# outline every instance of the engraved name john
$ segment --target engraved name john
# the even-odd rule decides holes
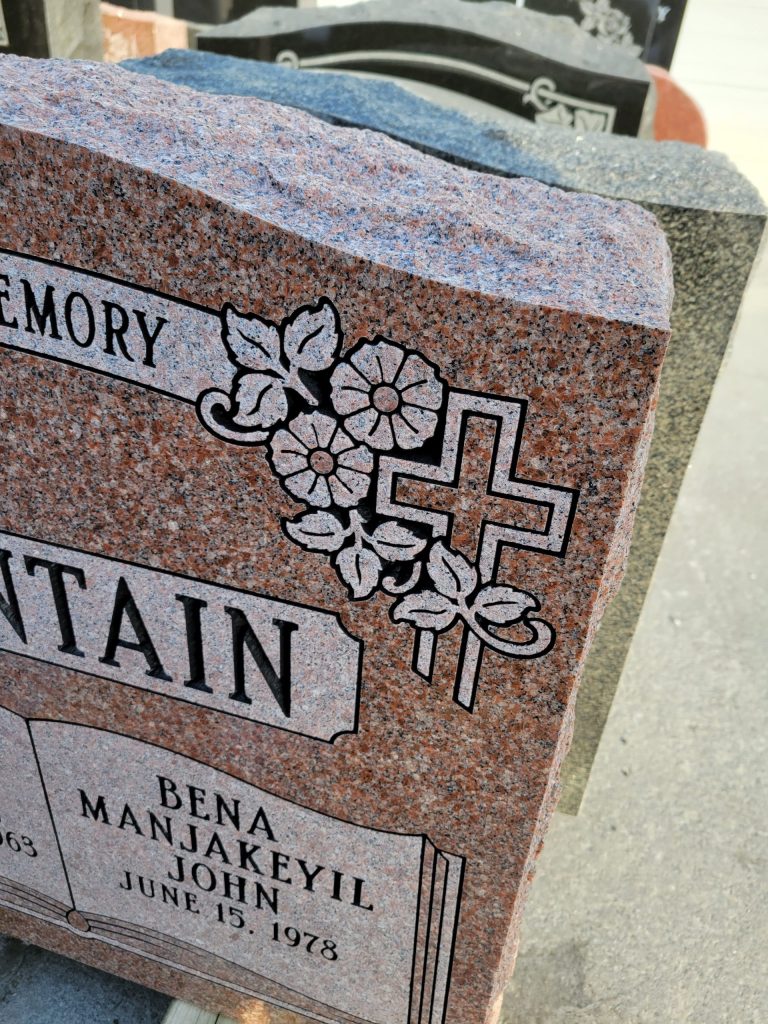
[[[0,531],[0,645],[1,649],[327,741],[356,730],[362,644],[343,629],[336,615],[129,563],[48,544]]]
[[[77,364],[194,404],[201,424],[223,442],[254,447],[264,470],[273,474],[300,509],[275,526],[313,557],[330,559],[340,581],[339,596],[362,602],[380,593],[389,597],[392,628],[413,628],[413,671],[430,682],[440,635],[454,630],[461,635],[453,698],[466,711],[474,710],[485,650],[522,660],[545,657],[557,641],[557,625],[524,579],[499,579],[503,548],[517,548],[549,557],[565,558],[578,497],[576,489],[517,473],[527,409],[526,399],[468,391],[450,386],[438,368],[418,351],[418,339],[345,338],[341,314],[328,297],[295,309],[279,321],[240,312],[228,302],[216,311],[88,272],[16,254],[0,255],[0,344]],[[269,625],[274,654],[267,654],[264,640],[230,609],[222,610],[232,620],[235,684],[226,700],[237,702],[246,697],[241,664],[244,644],[252,655],[278,709],[286,716],[285,672],[291,651],[297,649],[292,621],[276,614]],[[119,624],[139,624],[137,606],[124,591],[114,597],[114,622],[100,665],[115,667],[114,643],[127,649]],[[199,608],[193,596],[174,596],[184,607],[190,661],[185,688],[205,694],[210,687],[194,667]],[[72,658],[64,577],[51,570],[51,587],[63,631],[60,651]],[[131,641],[146,658],[149,678],[161,680],[166,669],[145,628]],[[69,576],[69,588],[80,586],[77,576]]]

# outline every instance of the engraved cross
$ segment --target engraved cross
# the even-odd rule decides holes
[[[441,462],[436,466],[384,456],[381,461],[376,507],[379,514],[428,525],[434,539],[443,538],[477,565],[481,583],[495,583],[502,547],[511,546],[562,557],[566,549],[578,493],[572,489],[536,483],[518,478],[516,472],[526,410],[525,401],[451,390],[447,406]],[[464,636],[454,698],[462,706],[471,710],[475,697],[483,644],[473,633]],[[432,678],[436,634],[418,631],[413,666],[426,679]]]

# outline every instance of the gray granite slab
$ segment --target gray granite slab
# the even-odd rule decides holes
[[[575,125],[587,131],[639,134],[650,89],[650,80],[644,64],[628,50],[590,35],[569,18],[557,18],[495,0],[480,5],[457,0],[370,0],[348,6],[315,8],[262,7],[233,22],[205,30],[196,38],[199,49],[303,67],[355,70],[410,79],[497,107],[537,122]]]
[[[664,369],[656,429],[627,572],[620,592],[609,607],[589,659],[580,690],[573,747],[564,768],[561,811],[577,812],[676,499],[729,340],[764,229],[767,211],[756,190],[723,155],[679,143],[658,143],[600,135],[584,135],[520,121],[503,125],[480,121],[427,102],[392,84],[340,75],[310,73],[210,54],[171,51],[153,59],[127,62],[132,69],[205,91],[251,95],[300,107],[333,122],[378,129],[420,149],[463,165],[506,176],[529,176],[566,188],[636,201],[655,213],[667,234],[675,264],[676,295],[672,318],[673,336]]]
[[[5,1024],[160,1024],[169,1005],[168,997],[14,939],[0,936],[0,1020]]]
[[[763,256],[748,288],[730,354],[718,380],[681,492],[579,817],[556,816],[538,864],[514,978],[506,995],[501,1024],[765,1024],[768,992],[765,951],[768,946],[768,837],[764,813],[768,743],[768,688],[765,684],[765,610],[768,605],[768,547],[765,543],[765,510],[768,505],[768,428],[766,319],[768,315],[768,267]]]

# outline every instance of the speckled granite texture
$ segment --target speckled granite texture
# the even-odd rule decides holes
[[[100,971],[93,970],[41,949],[0,936],[0,1012],[4,1024],[161,1024],[169,1005],[167,997]]]
[[[516,120],[503,125],[477,120],[425,101],[394,84],[329,73],[317,74],[211,54],[171,51],[154,58],[129,64],[133,69],[206,91],[252,95],[301,107],[326,120],[377,129],[452,162],[505,176],[530,176],[550,184],[638,202],[655,214],[664,229],[672,252],[675,281],[672,340],[664,368],[655,432],[634,533],[631,555],[620,593],[607,610],[581,682],[573,745],[563,768],[563,795],[557,809],[576,814],[678,493],[764,231],[766,209],[755,189],[723,155],[684,144],[651,142],[603,135],[586,136]]]
[[[146,659],[146,688],[103,678],[94,666],[106,640],[78,618],[77,577],[67,579],[80,651],[59,615],[56,658],[0,654],[0,720],[18,814],[58,832],[63,864],[50,841],[36,860],[2,862],[0,928],[247,1022],[260,1012],[257,995],[332,1020],[437,1024],[447,997],[447,1024],[485,1024],[495,1020],[514,957],[523,902],[557,793],[560,764],[569,744],[578,676],[602,612],[620,581],[651,434],[672,298],[670,251],[653,217],[637,206],[456,169],[379,135],[331,127],[303,113],[251,99],[213,97],[108,66],[0,60],[0,149],[4,298],[0,527],[12,577],[26,564],[13,534],[100,557],[106,574],[128,563],[270,598],[331,613],[363,649],[358,727],[329,743],[208,706],[199,653],[188,638],[189,682],[159,665],[175,617],[147,597],[145,626],[127,611],[136,639],[104,650],[101,663]],[[259,797],[279,836],[256,814],[251,830],[271,852],[282,900],[299,899],[283,872],[316,848],[343,861],[297,904],[323,917],[324,964],[279,928],[312,922],[281,916],[276,939],[248,937],[273,925],[269,909],[249,907],[246,927],[194,918],[159,906],[156,925],[133,876],[118,889],[109,850],[120,851],[122,871],[168,870],[168,837],[150,839],[131,824],[156,803],[160,773],[192,785],[161,805],[200,820],[200,792],[223,792],[222,833],[231,842],[234,810]],[[135,306],[219,319],[219,333],[192,338],[203,354],[231,363],[233,419],[226,420],[201,393],[198,404],[150,389],[152,358],[132,359],[114,331],[100,353],[67,297],[61,359],[34,349],[32,336],[56,334],[40,287],[24,328],[19,256],[49,260],[61,302],[69,266],[142,288]],[[249,685],[255,688],[292,641],[281,626],[280,644],[249,645]],[[131,795],[118,827],[77,801],[77,786],[106,795],[111,812]],[[285,678],[272,668],[258,699],[285,701]],[[20,636],[5,577],[4,650]],[[115,357],[112,377],[77,364]],[[286,970],[270,975],[271,940],[279,944]],[[38,917],[13,909],[33,888]],[[423,911],[440,891],[439,930]],[[200,912],[214,909],[198,877]],[[158,343],[157,366],[179,355]],[[44,862],[50,875],[19,889]],[[246,848],[243,885],[256,886]],[[415,886],[416,840],[424,845]],[[117,286],[94,276],[92,288]]]

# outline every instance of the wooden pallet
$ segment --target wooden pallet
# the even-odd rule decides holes
[[[171,1005],[164,1019],[162,1024],[237,1024],[223,1014],[212,1013],[176,999]],[[263,1003],[255,1002],[249,1007],[247,1020],[249,1024],[313,1024],[306,1017]]]
[[[164,1019],[162,1024],[235,1024],[230,1019],[218,1014],[214,1014],[195,1007],[190,1004],[175,1000],[171,1005]]]

